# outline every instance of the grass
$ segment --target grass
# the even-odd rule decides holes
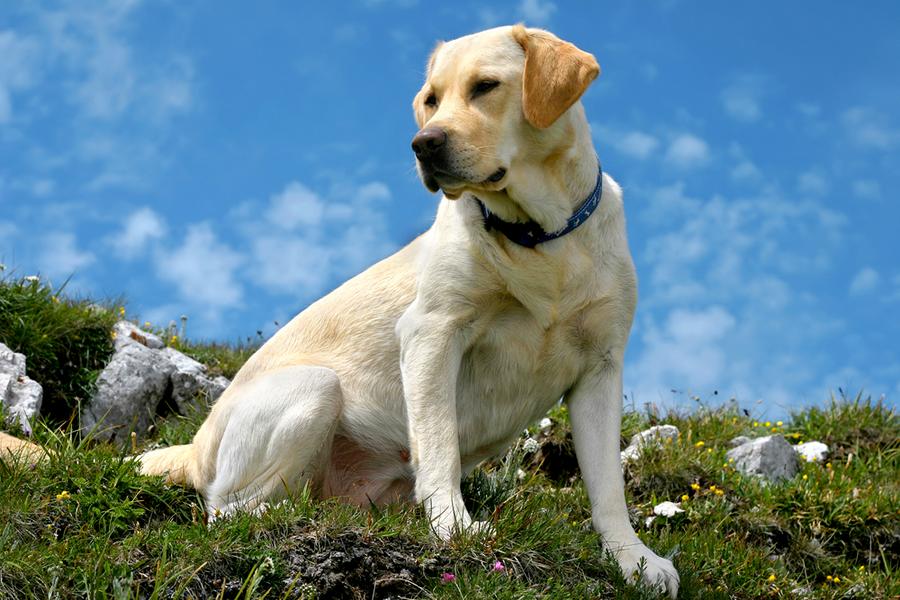
[[[407,503],[365,510],[313,499],[305,492],[259,516],[243,515],[206,526],[201,501],[192,491],[164,486],[159,479],[138,475],[133,460],[115,448],[78,439],[62,419],[37,424],[36,434],[49,451],[50,460],[36,465],[0,460],[0,598],[366,598],[379,597],[470,598],[656,598],[652,591],[625,583],[613,560],[601,553],[599,537],[590,529],[589,505],[577,472],[565,407],[551,412],[552,426],[529,433],[541,446],[518,444],[508,455],[473,472],[462,486],[470,511],[495,523],[494,535],[458,538],[444,545],[431,539],[422,510]],[[701,408],[689,413],[653,414],[630,411],[623,422],[623,441],[650,424],[671,423],[682,432],[677,440],[646,452],[626,469],[626,491],[637,533],[655,551],[673,558],[682,578],[681,598],[895,598],[900,596],[900,477],[900,423],[893,409],[858,395],[799,412],[785,423],[764,423],[731,408]],[[108,326],[118,317],[116,304],[97,312],[106,320],[87,326],[90,303],[68,300],[31,282],[0,282],[0,297],[30,309],[13,317],[2,310],[4,323],[19,321],[19,332],[52,332],[60,341],[85,328],[93,332],[92,345],[108,339]],[[731,437],[770,434],[773,427],[793,443],[816,439],[830,445],[829,463],[806,463],[794,480],[771,486],[733,471],[725,456]],[[178,339],[177,345],[230,374],[253,347],[210,346]],[[205,415],[170,416],[157,424],[157,443],[187,442]],[[59,375],[50,357],[57,356],[88,366],[74,342],[59,342],[43,348],[67,348],[75,355],[48,352],[43,367],[35,367],[29,354],[29,374],[40,382],[44,373]],[[645,523],[654,505],[663,500],[679,501],[686,512]],[[61,388],[54,400],[68,407],[90,390],[88,374],[83,388]]]

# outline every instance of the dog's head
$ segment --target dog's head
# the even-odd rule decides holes
[[[412,141],[419,173],[426,187],[435,192],[440,188],[449,199],[457,198],[464,192],[482,193],[499,192],[515,182],[517,166],[546,159],[567,135],[565,116],[600,72],[600,68],[593,56],[545,31],[518,25],[493,29],[439,44],[429,59],[425,83],[413,101],[415,116],[420,129]]]

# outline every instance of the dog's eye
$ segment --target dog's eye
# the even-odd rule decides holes
[[[483,80],[478,82],[473,86],[472,91],[472,98],[477,97],[486,94],[500,85],[500,82],[495,80]]]
[[[437,99],[435,94],[431,92],[426,98],[424,102],[425,106],[433,107],[437,105]]]

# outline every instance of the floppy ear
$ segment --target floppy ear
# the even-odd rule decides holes
[[[526,29],[521,23],[512,27],[512,36],[523,48],[526,56],[523,78],[523,109],[526,120],[534,126],[541,129],[549,127],[580,98],[590,84],[601,72],[595,57],[541,29]]]

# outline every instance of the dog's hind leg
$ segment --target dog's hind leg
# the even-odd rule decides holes
[[[327,456],[342,403],[340,382],[336,373],[329,368],[314,366],[298,366],[284,368],[260,375],[248,382],[228,414],[215,459],[215,477],[203,490],[209,515],[213,518],[240,510],[255,511],[264,508],[265,502],[283,497],[297,489],[315,473],[322,458]]]

